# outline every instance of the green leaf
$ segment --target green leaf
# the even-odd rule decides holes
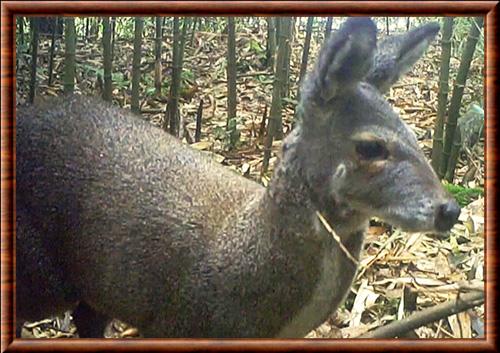
[[[461,207],[463,207],[478,199],[480,197],[484,196],[484,188],[468,188],[461,186],[447,183],[444,186],[447,191],[453,195]]]

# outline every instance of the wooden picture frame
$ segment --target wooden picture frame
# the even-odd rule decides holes
[[[497,23],[498,1],[375,1],[371,2],[344,1],[340,2],[250,1],[134,2],[130,1],[106,2],[63,1],[59,2],[39,1],[6,1],[1,3],[2,15],[1,52],[2,57],[1,106],[1,263],[1,351],[183,351],[200,350],[207,351],[230,350],[280,351],[297,350],[326,351],[349,350],[379,351],[394,350],[427,350],[493,351],[498,348],[495,342],[497,317],[495,310],[497,303],[496,295],[498,256],[496,233],[496,213],[497,183],[496,168],[498,157],[496,136],[497,130],[497,84],[498,50]],[[211,16],[272,15],[306,16],[351,15],[395,15],[416,16],[420,15],[485,16],[485,45],[486,53],[485,108],[486,112],[485,171],[486,204],[485,208],[486,288],[485,314],[486,330],[484,339],[464,340],[459,339],[419,340],[352,340],[300,339],[278,340],[263,339],[253,340],[163,339],[113,340],[90,340],[74,339],[40,340],[14,339],[14,304],[15,282],[14,277],[15,259],[14,254],[15,166],[15,93],[14,89],[15,37],[15,16],[46,15],[89,16],[112,15],[132,16],[140,14],[145,16],[174,15],[186,16],[203,14]]]

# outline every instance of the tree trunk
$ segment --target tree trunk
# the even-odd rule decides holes
[[[39,28],[38,24],[39,20],[37,17],[33,17],[30,19],[31,25],[32,34],[31,41],[31,71],[29,96],[28,101],[33,104],[36,93],[36,80],[37,66],[38,50],[39,32]]]
[[[279,38],[279,43],[274,81],[273,86],[272,102],[268,125],[267,135],[265,140],[263,165],[262,169],[262,173],[267,172],[271,151],[273,139],[276,135],[278,130],[282,130],[282,126],[280,124],[282,111],[282,95],[283,85],[286,79],[285,75],[286,73],[285,63],[286,57],[287,47],[289,43],[291,32],[291,18],[280,18],[281,23],[280,28],[281,35]]]
[[[271,17],[267,17],[267,35],[266,58],[266,66],[272,70],[274,69],[274,59],[276,51],[276,22],[277,22],[276,18]]]
[[[187,30],[190,26],[191,22],[191,18],[190,17],[186,17],[183,22],[183,26],[181,35],[180,46],[179,57],[180,55],[180,70],[179,74],[180,76],[183,68],[183,63],[184,53],[187,37]]]
[[[194,43],[194,39],[196,31],[197,26],[199,22],[199,17],[195,17],[193,23],[191,35],[190,40],[190,47],[193,47]]]
[[[324,41],[326,42],[328,39],[330,35],[332,28],[332,23],[333,19],[332,17],[328,17],[326,22],[325,31],[325,37]]]
[[[74,91],[74,87],[76,67],[76,40],[75,23],[75,19],[71,17],[67,17],[65,20],[65,52],[64,91],[65,94],[72,94]]]
[[[463,52],[454,87],[452,96],[450,102],[448,117],[446,125],[446,132],[444,146],[443,158],[441,164],[441,175],[450,175],[454,173],[447,173],[448,164],[448,160],[450,156],[452,144],[455,140],[455,135],[464,89],[470,66],[483,23],[484,20],[481,16],[474,19],[471,25],[466,43]],[[448,181],[452,181],[449,178]]]
[[[287,46],[286,47],[287,50],[285,60],[285,64],[286,72],[285,77],[287,78],[285,82],[284,83],[284,88],[282,94],[284,98],[289,96],[290,76],[290,64],[291,52],[291,48],[293,44],[294,34],[295,22],[295,18],[291,17],[293,18],[290,18],[291,24],[291,30],[289,38],[289,42]],[[282,132],[280,138],[280,139],[283,138]]]
[[[17,22],[19,25],[19,43],[22,47],[24,44],[25,35],[24,22],[24,17],[20,16],[17,17]]]
[[[115,40],[116,28],[117,24],[116,17],[112,17],[111,20],[112,28],[112,32],[111,49],[111,57],[114,58],[114,52]]]
[[[111,45],[111,26],[109,17],[104,17],[103,20],[103,63],[104,68],[103,79],[104,83],[103,96],[103,100],[111,102],[112,100],[112,68]]]
[[[312,31],[314,21],[314,17],[309,17],[307,22],[306,29],[306,33],[305,37],[303,50],[301,63],[298,82],[297,101],[300,101],[300,95],[301,85],[307,71],[308,61]]]
[[[180,33],[180,25],[179,18],[175,17],[174,19],[173,34],[173,55],[172,60],[173,64],[172,77],[169,101],[167,109],[168,115],[168,119],[165,119],[170,122],[169,131],[172,135],[177,136],[179,135],[179,100],[181,88],[181,78],[183,63],[183,53],[186,40],[187,27],[189,26],[190,21],[189,17],[184,19],[183,24],[182,33]]]
[[[53,76],[53,65],[55,49],[56,35],[57,30],[59,26],[59,17],[55,17],[55,24],[53,28],[52,27],[51,40],[51,44],[49,56],[48,78],[48,86],[52,86]]]
[[[235,21],[234,17],[228,17],[228,40],[227,63],[227,76],[228,92],[227,97],[228,111],[226,125],[226,131],[229,127],[229,122],[236,118],[237,108],[237,86],[236,77],[237,73],[236,66],[236,50],[235,27]]]
[[[201,138],[202,117],[203,111],[203,99],[200,99],[199,105],[197,110],[196,119],[195,139],[195,142],[199,142]]]
[[[282,98],[286,98],[288,94],[289,81],[290,81],[289,73],[290,61],[291,45],[294,23],[293,18],[286,17],[288,18],[280,18],[279,26],[280,30],[279,42],[279,46],[282,46],[285,51],[285,56],[283,61],[280,67],[285,72],[280,73],[281,81],[281,86],[280,90]],[[277,115],[277,128],[274,132],[273,139],[280,140],[284,138],[283,131],[282,115],[281,113]],[[278,65],[275,72],[275,78],[278,74]],[[283,99],[281,102],[280,112],[283,108]],[[282,29],[283,26],[288,27],[282,30]],[[278,51],[280,50],[278,47]]]
[[[144,24],[144,19],[141,17],[135,17],[134,49],[133,57],[132,70],[132,82],[131,105],[131,109],[133,113],[140,114],[140,91],[141,69],[141,57],[142,35]]]
[[[451,38],[453,30],[454,17],[446,17],[443,21],[442,43],[441,62],[439,82],[438,105],[436,123],[433,139],[433,145],[431,162],[434,169],[440,178],[444,177],[440,172],[440,168],[443,151],[443,132],[449,89],[449,66],[451,55]]]
[[[155,30],[155,94],[159,97],[161,94],[162,72],[161,56],[162,46],[162,25],[163,21],[162,17],[156,17],[155,20],[156,27]]]
[[[445,179],[449,182],[453,182],[454,177],[454,173],[460,152],[462,149],[462,142],[460,128],[457,128],[455,134],[455,141],[453,142],[448,163],[448,167],[446,172]]]
[[[88,17],[86,17],[84,21],[85,21],[85,31],[84,33],[85,37],[85,41],[88,41],[89,33],[90,35],[89,30],[89,26],[90,18]]]
[[[168,104],[167,109],[167,116],[165,120],[165,128],[167,131],[167,123],[169,124],[168,129],[171,135],[177,136],[178,127],[177,120],[177,109],[180,86],[177,78],[178,60],[178,56],[180,36],[180,26],[178,17],[174,17],[173,22],[172,53],[172,70],[171,81]]]
[[[299,87],[302,82],[307,71],[309,53],[310,49],[310,45],[314,20],[314,17],[309,17],[307,22],[306,29],[306,33],[305,37],[303,50],[302,57],[298,83],[299,81]]]

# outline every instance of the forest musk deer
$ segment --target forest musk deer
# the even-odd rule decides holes
[[[234,173],[153,126],[124,111],[92,99],[73,96],[49,102],[40,107],[20,109],[17,116],[17,321],[33,320],[80,305],[73,314],[81,337],[100,336],[107,318],[118,318],[138,328],[144,337],[302,337],[333,313],[348,292],[357,267],[348,254],[358,259],[370,216],[375,216],[409,231],[448,231],[457,220],[460,210],[456,202],[447,195],[417,144],[415,136],[381,95],[419,58],[440,28],[431,23],[376,45],[376,27],[369,18],[350,18],[330,37],[303,86],[298,127],[283,142],[283,156],[267,189]],[[343,251],[318,217],[320,213],[327,220],[347,250]]]

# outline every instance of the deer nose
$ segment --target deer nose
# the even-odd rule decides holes
[[[442,204],[437,208],[437,212],[435,222],[435,228],[439,231],[443,232],[451,229],[458,219],[461,210],[458,204],[455,200],[452,200]]]

